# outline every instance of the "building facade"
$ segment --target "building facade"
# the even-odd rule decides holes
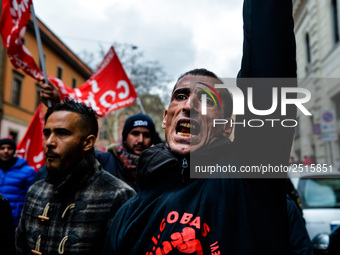
[[[334,169],[340,169],[340,146],[339,142],[340,126],[340,44],[339,37],[340,33],[339,26],[340,0],[293,0],[294,7],[293,12],[295,23],[295,31],[297,46],[297,70],[299,81],[299,86],[306,88],[311,92],[311,98],[305,106],[313,116],[304,115],[301,111],[298,111],[298,121],[292,154],[302,160],[306,156],[315,156],[316,163],[332,165]]]
[[[0,137],[5,137],[12,136],[18,143],[23,137],[37,107],[40,102],[39,97],[40,86],[36,80],[25,74],[22,70],[14,68],[7,55],[5,46],[1,45],[0,48]],[[92,74],[92,70],[77,57],[49,28],[38,19],[38,25],[40,32],[42,42],[47,74],[61,79],[67,85],[74,88],[83,84]],[[36,63],[40,65],[38,47],[33,26],[33,22],[29,21],[23,42],[35,59]]]

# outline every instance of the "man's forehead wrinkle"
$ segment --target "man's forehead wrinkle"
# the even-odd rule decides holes
[[[207,86],[207,87],[211,86],[207,84],[202,82],[196,82],[196,83]]]

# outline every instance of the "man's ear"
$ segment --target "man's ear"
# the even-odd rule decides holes
[[[90,150],[95,146],[96,138],[94,135],[90,135],[86,137],[83,144],[83,151],[86,152]]]
[[[226,136],[224,137],[229,138],[233,130],[233,125],[232,127],[231,122],[232,118],[227,119],[228,121],[228,123],[224,124],[223,136]]]
[[[166,127],[167,114],[167,110],[165,110],[163,115],[162,128],[165,129]]]

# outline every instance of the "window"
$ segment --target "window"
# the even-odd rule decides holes
[[[62,72],[63,70],[61,69],[63,68],[58,66],[57,69],[57,78],[62,79]]]
[[[331,11],[332,19],[333,37],[334,43],[337,43],[339,40],[339,31],[338,18],[337,1],[338,0],[332,0],[331,3]]]
[[[16,72],[14,72],[13,75],[12,92],[12,94],[11,103],[15,105],[20,106],[21,95],[21,91],[23,76],[20,74]]]
[[[337,120],[340,120],[340,93],[336,95],[332,98],[332,99],[334,103],[336,111],[336,114]]]
[[[299,149],[295,151],[296,157],[296,161],[301,161],[301,150]]]
[[[306,52],[306,62],[307,60],[306,68],[306,72],[309,73],[311,72],[311,56],[310,39],[309,34],[307,33],[305,38]]]
[[[18,140],[18,131],[10,130],[9,131],[9,137],[11,137],[11,139],[15,141],[17,144]]]
[[[340,193],[338,192],[340,185],[340,179],[335,176],[329,176],[328,178],[304,178],[300,179],[300,182],[298,186],[298,191],[301,196],[301,201],[304,208],[340,208]],[[334,177],[330,179],[329,177]]]
[[[72,78],[72,88],[76,88],[76,82],[77,84],[76,78]]]
[[[306,37],[306,49],[307,63],[310,64],[311,62],[311,56],[310,41],[309,35],[307,32]]]
[[[41,101],[40,100],[40,92],[41,88],[37,83],[36,88],[36,93],[35,108],[37,108],[38,107]]]
[[[42,64],[39,56],[39,67],[42,71],[43,67],[42,69]],[[44,55],[44,61],[46,64],[46,56],[44,53],[43,57]]]
[[[297,125],[295,127],[295,138],[299,138],[300,134],[300,128],[299,121],[301,120],[297,119]]]

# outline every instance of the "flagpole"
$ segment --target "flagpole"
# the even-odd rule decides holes
[[[45,83],[48,83],[47,74],[46,69],[44,56],[42,46],[38,24],[34,9],[33,4],[33,2],[32,1],[31,9],[33,20],[35,31],[37,42],[38,43],[39,55],[41,65],[45,81]],[[52,107],[52,104],[50,100],[47,101],[47,106],[48,108]]]
[[[147,114],[146,113],[143,106],[140,98],[138,96],[137,98],[137,102],[141,109],[143,114]]]

